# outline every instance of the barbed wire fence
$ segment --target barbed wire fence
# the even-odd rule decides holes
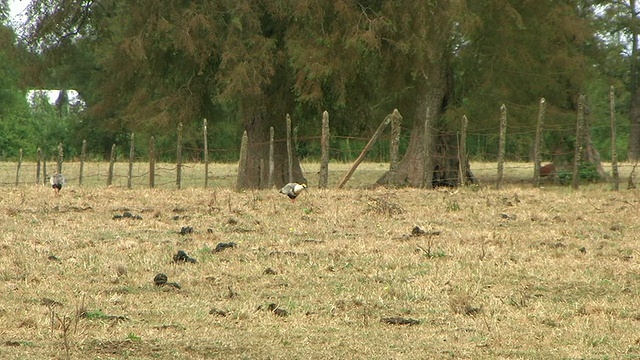
[[[237,149],[224,149],[210,148],[208,144],[207,121],[203,121],[204,147],[185,147],[182,140],[182,123],[176,131],[176,149],[156,151],[153,136],[148,145],[148,156],[140,156],[136,151],[135,136],[131,134],[129,148],[124,150],[113,145],[109,162],[99,161],[86,161],[86,141],[83,142],[80,158],[69,161],[64,160],[64,144],[59,144],[57,161],[48,164],[39,148],[37,162],[22,162],[22,148],[18,162],[0,162],[0,186],[46,185],[50,174],[61,171],[65,176],[68,184],[86,187],[152,188],[232,187],[238,175],[238,163],[212,163],[210,160],[216,152],[233,151]],[[468,159],[469,148],[473,148],[479,161],[471,161],[471,170],[480,182],[493,183],[499,188],[502,182],[540,186],[540,178],[550,174],[541,174],[540,169],[546,162],[556,166],[556,185],[559,172],[570,173],[576,153],[574,149],[584,147],[576,136],[581,121],[579,116],[575,125],[543,125],[544,114],[542,98],[538,124],[526,126],[504,125],[506,130],[502,138],[499,123],[494,127],[467,131],[463,120],[459,129],[448,131],[433,129],[443,136],[456,138],[457,152],[450,154],[437,152],[430,155],[437,161],[460,160],[461,155]],[[380,173],[397,168],[400,134],[404,135],[405,143],[412,129],[400,126],[400,121],[389,119],[393,129],[387,134],[382,133],[386,125],[379,128],[372,138],[348,136],[329,136],[328,114],[323,115],[323,133],[317,136],[297,137],[297,131],[289,132],[293,139],[271,139],[270,143],[291,141],[295,148],[320,144],[322,155],[319,161],[306,161],[305,156],[300,156],[303,172],[314,173],[317,166],[320,187],[329,187],[328,173],[332,172],[333,183],[339,188],[344,185],[375,144],[378,158],[390,163],[388,168],[379,168]],[[630,186],[634,184],[635,164],[612,161],[614,168],[610,169],[612,186],[616,190],[620,181],[615,175],[628,176]],[[339,170],[333,170],[330,161],[334,163],[350,163],[357,156],[356,162],[346,175],[344,166]],[[588,125],[585,131],[605,131],[606,125]],[[182,152],[198,155],[198,159],[183,162]],[[612,111],[612,144],[615,144],[615,115]],[[163,158],[176,158],[176,163],[156,161]],[[518,154],[527,153],[531,154],[525,158]],[[464,179],[459,179],[459,184],[464,184]],[[340,146],[331,146],[332,141]],[[368,143],[360,152],[363,143]],[[504,156],[499,156],[502,149]],[[615,154],[614,145],[611,151]]]

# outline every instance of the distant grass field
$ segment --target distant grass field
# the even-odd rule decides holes
[[[386,163],[365,163],[359,166],[344,188],[361,188],[370,186],[390,168]],[[208,188],[222,187],[234,188],[236,183],[237,163],[210,163],[209,168]],[[106,187],[109,168],[109,164],[105,162],[87,162],[83,169],[82,187]],[[506,162],[504,166],[503,182],[514,184],[532,184],[533,165],[529,163]],[[182,166],[181,188],[196,188],[204,186],[204,164],[189,163]],[[155,187],[162,189],[176,189],[176,165],[169,163],[157,163],[155,170]],[[480,182],[487,184],[495,183],[497,176],[497,163],[475,162],[471,164],[471,169]],[[149,163],[134,163],[132,170],[132,189],[149,188]],[[336,187],[353,164],[347,163],[331,163],[329,167],[329,187]],[[0,186],[14,186],[16,181],[17,163],[0,163]],[[114,174],[111,187],[126,188],[128,184],[129,163],[114,163]],[[19,185],[35,184],[36,179],[36,163],[22,163],[19,174]],[[80,162],[63,163],[63,170],[69,186],[79,186],[80,174]],[[310,186],[318,186],[319,163],[303,163],[301,165]],[[633,167],[631,163],[620,163],[619,168],[621,179],[626,182]],[[55,172],[56,163],[47,163],[47,173]],[[604,163],[605,170],[610,173],[610,164]]]
[[[634,190],[610,191],[607,184],[584,185],[577,191],[555,185],[539,189],[511,182],[499,191],[493,190],[488,176],[480,186],[445,190],[397,189],[360,189],[386,169],[382,164],[364,164],[345,190],[311,188],[293,203],[273,189],[235,192],[227,186],[208,189],[200,187],[148,189],[140,185],[126,191],[126,181],[114,187],[69,185],[57,197],[49,187],[29,185],[5,186],[0,203],[0,289],[3,295],[0,304],[0,358],[13,359],[304,359],[640,359],[640,191]],[[152,279],[160,272],[182,287],[155,286]],[[180,249],[191,255],[198,263],[173,263],[173,257]],[[413,325],[388,324],[401,319],[418,321]],[[216,245],[222,242],[237,245],[215,252]],[[332,182],[337,183],[344,173],[335,172]],[[309,174],[316,169],[304,166]]]

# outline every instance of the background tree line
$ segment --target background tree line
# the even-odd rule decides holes
[[[301,139],[319,135],[321,111],[330,112],[332,135],[368,136],[395,107],[402,112],[405,132],[400,173],[406,183],[416,185],[422,181],[421,141],[425,118],[429,118],[437,136],[456,129],[462,115],[468,116],[470,134],[495,134],[501,103],[508,106],[510,129],[534,129],[539,98],[546,97],[548,126],[572,126],[579,94],[587,94],[591,124],[608,124],[608,87],[614,85],[617,91],[619,151],[633,161],[640,156],[640,93],[638,89],[638,25],[635,0],[609,2],[593,0],[541,1],[491,0],[484,1],[448,0],[351,1],[347,0],[228,0],[200,1],[150,0],[31,0],[26,24],[10,25],[7,0],[0,0],[0,129],[0,157],[13,158],[20,147],[33,157],[38,146],[53,150],[60,141],[70,149],[79,149],[84,138],[96,158],[107,156],[113,143],[126,146],[132,131],[140,145],[153,135],[160,150],[174,147],[176,124],[183,122],[185,146],[196,157],[202,145],[201,120],[207,117],[213,148],[237,149],[243,130],[247,130],[250,140],[249,181],[258,177],[258,161],[264,155],[271,125],[276,129],[276,138],[284,137],[285,114],[290,113]],[[43,101],[33,108],[26,104],[24,92],[34,88],[77,89],[88,106],[84,109],[50,106]],[[527,159],[533,139],[523,135],[508,153],[510,157]],[[605,159],[608,155],[609,129],[595,126],[592,136]],[[314,154],[316,144],[300,141],[301,153]],[[236,160],[236,152],[213,154],[214,160]],[[482,155],[472,139],[467,146],[471,156]],[[284,144],[277,144],[276,155],[283,160]],[[557,144],[561,139],[547,138],[547,144]],[[285,178],[284,168],[278,169],[280,182]]]

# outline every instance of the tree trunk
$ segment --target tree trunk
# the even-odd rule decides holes
[[[425,79],[417,87],[418,98],[416,105],[409,145],[405,154],[399,164],[395,178],[397,186],[428,187],[423,183],[425,163],[423,145],[425,129],[425,117],[429,115],[431,127],[431,148],[429,152],[432,158],[431,162],[433,169],[428,170],[433,172],[432,187],[445,186],[457,186],[459,178],[459,168],[457,141],[455,135],[449,135],[439,119],[446,108],[448,99],[453,90],[453,82],[447,67],[434,64],[429,75],[425,75]],[[392,177],[388,171],[376,183],[380,185],[387,185]],[[467,160],[467,183],[476,183]],[[443,59],[441,64],[447,64],[447,59]]]
[[[640,159],[640,92],[637,87],[632,93],[632,98],[630,106],[630,128],[628,150],[628,161],[635,161]]]
[[[635,26],[631,26],[632,47],[631,51],[630,68],[630,93],[631,97],[630,110],[630,129],[628,149],[628,157],[629,161],[637,161],[640,157],[640,93],[638,83],[639,83],[638,38],[638,34]],[[636,5],[636,0],[629,0],[630,12],[632,20],[632,24],[635,24],[637,20]]]
[[[275,131],[274,158],[274,170],[273,179],[274,183],[277,187],[281,187],[288,182],[287,149],[285,135],[286,127],[285,114],[281,114],[277,119],[268,119],[261,107],[256,106],[245,110],[245,128],[249,139],[247,160],[245,177],[242,183],[238,184],[238,188],[267,188],[267,183],[261,183],[261,159],[264,163],[268,163],[269,157],[269,150],[270,128],[272,125]],[[293,181],[307,183],[300,165],[299,160],[294,150],[293,157]]]

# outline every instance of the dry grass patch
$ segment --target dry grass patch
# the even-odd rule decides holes
[[[2,358],[169,358],[186,355],[192,358],[373,358],[487,358],[640,358],[640,294],[638,265],[640,195],[635,191],[611,192],[604,186],[590,186],[574,192],[564,188],[537,189],[509,187],[499,192],[484,187],[428,191],[414,189],[338,190],[309,189],[293,204],[274,190],[237,192],[226,189],[140,190],[68,188],[57,197],[46,187],[21,187],[6,191],[0,202],[0,262]],[[152,279],[161,272],[180,286],[157,286]],[[197,262],[174,260],[180,249]]]

